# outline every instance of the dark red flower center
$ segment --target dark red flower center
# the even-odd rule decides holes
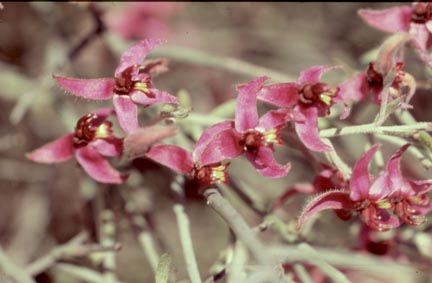
[[[252,153],[256,153],[260,146],[262,146],[264,142],[264,134],[258,131],[253,130],[245,133],[241,141],[241,145],[242,145],[245,151]]]
[[[114,92],[119,95],[129,95],[132,91],[137,90],[141,91],[150,97],[153,97],[152,93],[148,90],[151,88],[151,77],[146,72],[145,66],[137,65],[133,65],[124,70],[116,79],[116,84],[114,87]]]
[[[256,130],[250,130],[243,134],[241,141],[240,139],[240,144],[243,148],[244,152],[245,151],[256,154],[260,146],[271,146],[274,144],[282,144],[281,136],[280,131],[283,126],[280,126],[267,131],[263,132]]]
[[[96,119],[101,117],[99,117],[95,114],[91,113],[84,116],[79,119],[75,128],[74,137],[74,145],[77,149],[79,147],[85,146],[92,141],[98,138],[107,138],[112,136],[112,129],[111,131],[112,123],[109,121],[105,121],[97,126]]]
[[[206,186],[207,185],[213,184],[217,182],[221,182],[227,184],[228,176],[226,170],[230,163],[220,164],[222,163],[217,163],[215,164],[208,165],[201,167],[195,167],[192,172],[192,177],[200,183],[200,185]]]
[[[413,11],[411,17],[411,22],[417,23],[419,24],[423,24],[432,19],[432,7],[431,3],[422,3],[418,2],[413,4]]]
[[[378,92],[383,86],[383,79],[384,81],[382,74],[380,74],[376,68],[375,63],[371,62],[370,62],[368,66],[368,68],[366,72],[366,79],[368,84],[370,88],[376,89]],[[401,70],[404,64],[403,62],[398,62],[395,67],[396,69],[396,75],[392,84],[393,85],[391,86],[397,90],[399,90],[405,74],[406,73]]]
[[[306,84],[301,88],[299,98],[299,103],[306,107],[316,107],[320,109],[320,113],[325,112],[329,112],[329,108],[333,105],[332,97],[336,95],[339,89],[337,88],[330,88],[327,84],[319,82],[319,83],[310,84]]]

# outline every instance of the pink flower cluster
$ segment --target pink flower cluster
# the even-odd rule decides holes
[[[53,76],[59,86],[76,96],[93,100],[112,100],[113,108],[101,109],[84,116],[78,120],[74,131],[27,154],[28,158],[36,162],[49,163],[63,162],[74,156],[83,169],[95,180],[102,183],[121,184],[128,176],[116,170],[107,159],[112,157],[147,158],[165,166],[198,182],[202,188],[218,182],[228,183],[228,166],[233,158],[244,156],[260,175],[270,178],[283,178],[290,172],[291,163],[281,164],[274,157],[275,145],[283,145],[282,133],[287,123],[292,123],[299,139],[307,149],[316,152],[330,152],[334,149],[319,137],[318,118],[327,117],[336,103],[345,105],[339,119],[346,119],[350,113],[350,104],[363,100],[371,92],[373,102],[380,104],[383,99],[384,88],[390,92],[389,101],[400,100],[399,105],[406,106],[415,89],[415,79],[402,70],[403,62],[399,51],[405,42],[401,36],[384,49],[376,62],[371,62],[366,70],[337,85],[330,85],[320,80],[325,73],[341,68],[337,66],[312,66],[300,72],[297,81],[268,84],[266,75],[237,86],[235,118],[215,124],[204,130],[194,145],[192,153],[176,145],[161,143],[163,139],[174,135],[174,127],[147,126],[141,127],[138,118],[138,108],[160,103],[178,104],[178,98],[153,86],[152,78],[155,73],[166,69],[164,60],[144,61],[150,51],[162,42],[150,39],[140,41],[125,51],[111,78],[83,79]],[[349,219],[356,214],[370,228],[383,231],[399,226],[402,222],[412,225],[419,225],[425,221],[425,214],[432,208],[428,198],[428,193],[432,187],[432,180],[417,181],[403,179],[399,166],[401,155],[410,145],[402,146],[390,159],[384,172],[377,176],[369,175],[368,166],[380,145],[374,145],[354,164],[351,179],[346,181],[337,169],[326,165],[311,185],[297,186],[279,199],[277,206],[294,193],[320,193],[304,209],[298,223],[299,229],[311,215],[326,209],[333,209],[341,219]],[[397,7],[381,12],[362,10],[359,14],[371,25],[392,32],[409,30],[414,44],[424,53],[430,47],[429,42],[431,5],[417,3],[410,7]],[[120,138],[114,135],[109,116],[115,116],[126,137]],[[259,102],[278,108],[269,111],[260,116],[258,112]]]
[[[379,176],[370,175],[368,171],[368,166],[373,156],[379,148],[380,145],[375,145],[362,156],[356,163],[353,168],[353,172],[350,180],[348,186],[340,186],[340,184],[334,184],[341,189],[332,189],[322,193],[309,202],[303,211],[299,219],[298,224],[299,229],[305,221],[317,212],[327,209],[340,210],[344,211],[343,215],[349,219],[353,214],[358,214],[363,222],[373,229],[380,231],[385,231],[398,226],[403,222],[412,225],[417,225],[422,224],[426,220],[424,215],[432,209],[432,206],[429,201],[428,193],[432,187],[432,179],[419,181],[415,180],[405,180],[402,175],[400,169],[400,161],[402,153],[409,147],[409,143],[399,149],[390,159],[387,164],[385,171]]]

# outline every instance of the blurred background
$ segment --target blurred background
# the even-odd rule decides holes
[[[0,243],[7,255],[19,265],[26,266],[59,245],[69,241],[82,231],[90,231],[88,242],[95,242],[95,212],[98,208],[91,199],[100,194],[112,205],[116,242],[122,245],[116,256],[116,275],[123,283],[153,282],[152,268],[139,245],[143,230],[150,231],[160,252],[167,252],[172,256],[177,280],[187,279],[172,206],[176,202],[169,188],[174,175],[168,170],[144,160],[135,161],[139,170],[131,170],[130,182],[115,188],[92,183],[73,160],[52,166],[33,163],[25,158],[26,153],[72,131],[78,118],[95,109],[110,104],[80,99],[67,94],[56,85],[51,74],[81,78],[112,77],[122,51],[141,38],[164,38],[167,43],[150,54],[149,58],[167,57],[169,61],[169,71],[155,78],[156,87],[176,94],[180,92],[185,94],[194,112],[204,115],[225,102],[236,97],[235,85],[252,79],[253,70],[248,74],[229,70],[209,61],[225,62],[223,58],[233,58],[273,70],[295,79],[300,71],[312,65],[342,65],[345,70],[327,78],[332,82],[338,82],[366,68],[368,61],[368,52],[379,46],[387,35],[366,25],[357,14],[359,8],[384,9],[398,3],[279,3],[265,2],[241,3],[143,2],[139,3],[95,2],[34,2],[20,3],[4,2],[0,14]],[[230,167],[237,186],[263,211],[282,193],[296,182],[310,182],[315,176],[311,166],[295,144],[277,149],[279,162],[292,162],[294,168],[286,178],[270,181],[259,176],[246,160],[235,160]],[[200,270],[204,279],[218,270],[218,260],[233,239],[226,225],[193,191],[187,195],[186,211],[190,219],[193,239]],[[314,244],[327,247],[355,247],[359,226],[336,220],[332,213],[325,213],[317,220],[308,240]],[[357,136],[336,139],[341,155],[348,164],[353,164],[363,151],[366,139]],[[65,268],[54,267],[35,275],[37,282],[87,282]],[[412,102],[417,120],[428,121],[432,120],[430,92],[419,90]],[[250,208],[238,194],[227,189],[227,197],[253,227],[261,222],[262,214]],[[280,214],[288,230],[292,229],[306,198],[298,196]],[[369,123],[377,108],[362,104],[355,107],[348,123]],[[428,77],[415,55],[408,52],[406,69],[420,81]],[[430,174],[408,156],[404,160],[412,164],[405,174],[417,178],[430,178]],[[84,257],[61,260],[66,264],[75,264],[98,270],[97,263]],[[158,107],[151,107],[141,116],[143,123],[158,111]],[[134,213],[144,218],[145,227],[137,227],[133,220]],[[418,253],[415,247],[404,247],[410,255],[407,260],[414,260]],[[281,242],[279,238],[265,232],[262,237],[270,242]],[[135,210],[127,212],[125,199],[133,201]],[[127,171],[127,162],[120,160],[115,164]],[[385,160],[397,147],[390,147],[384,153]],[[421,276],[410,282],[423,282],[424,272]],[[127,196],[118,193],[121,188]],[[257,71],[256,76],[267,74]]]

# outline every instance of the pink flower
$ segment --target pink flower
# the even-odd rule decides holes
[[[411,225],[419,225],[425,221],[424,215],[431,209],[427,195],[432,185],[432,180],[420,181],[416,181],[404,180],[401,175],[399,166],[402,153],[407,149],[409,145],[403,146],[391,157],[383,174],[377,177],[370,176],[368,172],[368,166],[374,154],[378,149],[380,145],[375,145],[358,160],[353,169],[353,173],[349,185],[349,189],[333,190],[323,193],[312,200],[306,207],[299,218],[298,227],[302,226],[305,220],[314,214],[322,210],[329,209],[342,209],[352,213],[357,212],[363,222],[371,228],[380,231],[385,231],[400,225],[400,220]]]
[[[183,3],[177,2],[130,2],[128,3],[124,3],[124,6],[119,9],[113,9],[108,12],[106,19],[107,26],[113,31],[119,34],[126,39],[137,39],[152,38],[156,37],[161,38],[167,38],[169,34],[168,20],[172,17],[182,8]]]
[[[56,163],[68,160],[74,155],[78,162],[87,173],[95,180],[102,183],[119,184],[128,176],[120,173],[112,167],[104,157],[110,157],[121,156],[122,152],[122,140],[114,136],[111,129],[112,123],[106,120],[108,116],[113,113],[111,109],[102,109],[86,115],[79,119],[74,132],[70,133],[27,154],[27,158],[33,161],[41,163]]]
[[[242,85],[238,86],[239,93],[236,101],[235,122],[234,129],[240,137],[239,142],[247,159],[248,159],[259,173],[266,177],[277,178],[282,177],[287,175],[291,167],[289,163],[285,165],[281,165],[277,163],[273,156],[273,148],[274,144],[282,144],[280,133],[281,130],[289,119],[288,115],[289,113],[286,109],[282,109],[275,111],[271,111],[267,113],[260,118],[258,117],[257,102],[257,96],[262,88],[264,83],[269,78],[265,77],[261,77]]]
[[[357,76],[341,85],[333,87],[319,81],[321,77],[324,73],[338,67],[318,66],[314,66],[302,71],[296,83],[280,83],[266,86],[262,88],[258,95],[258,99],[271,104],[289,109],[293,118],[295,126],[295,130],[306,147],[314,151],[322,152],[331,150],[331,148],[320,140],[318,129],[318,117],[329,115],[331,106],[337,103],[345,103],[345,111],[340,118],[346,118],[349,113],[349,108],[345,101],[349,99],[357,101],[363,98],[364,94],[356,89],[361,84],[363,79]]]
[[[376,11],[377,10],[362,9],[358,11],[361,18],[373,27],[386,32],[396,33],[399,32],[408,32],[412,37],[412,41],[421,58],[430,66],[432,66],[428,51],[432,44],[431,38],[432,26],[432,7],[431,3],[414,2],[411,7],[407,6],[399,6],[387,9]]]
[[[177,98],[163,91],[154,88],[151,82],[151,73],[160,66],[160,62],[152,63],[145,65],[141,65],[144,59],[153,48],[162,42],[159,40],[143,40],[129,48],[121,57],[120,62],[115,71],[115,78],[85,79],[79,79],[54,76],[54,78],[61,87],[75,95],[85,98],[97,100],[105,100],[113,98],[113,103],[119,123],[123,130],[127,133],[133,132],[139,128],[137,116],[137,104],[148,106],[157,103],[178,103]]]
[[[157,145],[152,147],[145,155],[147,158],[166,166],[178,173],[187,175],[199,182],[201,186],[206,186],[218,182],[228,183],[226,168],[230,163],[221,164],[223,160],[233,158],[241,154],[242,150],[238,145],[238,138],[232,130],[232,122],[226,121],[212,126],[206,129],[196,143],[193,150],[192,154],[180,147],[173,145]]]

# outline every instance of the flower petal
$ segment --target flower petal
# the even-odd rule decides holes
[[[95,149],[90,146],[85,146],[75,150],[75,155],[77,160],[84,170],[88,173],[90,177],[97,181],[102,183],[115,184],[119,184],[123,182],[127,177],[128,175],[122,174],[112,167],[108,161],[99,153]]]
[[[405,182],[401,173],[400,167],[400,163],[401,155],[407,150],[410,145],[411,144],[406,144],[400,148],[397,152],[393,154],[387,163],[385,174],[388,175],[389,179],[391,180],[392,186],[395,189],[399,190],[403,188],[404,188],[404,182]]]
[[[243,153],[243,149],[240,145],[240,137],[237,132],[233,129],[229,129],[221,131],[213,136],[207,143],[200,153],[195,152],[196,159],[194,159],[199,165],[199,167],[219,162],[225,159],[229,159],[237,157]]]
[[[192,161],[192,158],[190,153],[184,149],[174,145],[158,145],[152,147],[145,155],[146,157],[167,167],[179,173],[186,174],[191,173],[193,169],[194,165]]]
[[[430,46],[430,40],[431,34],[430,32],[424,24],[420,24],[412,23],[410,26],[409,32],[412,37],[412,42],[420,58],[430,67],[432,67],[432,60],[430,57],[429,51],[428,50]]]
[[[94,148],[95,148],[97,152],[104,156],[109,157],[121,156],[122,154],[122,150],[123,144],[122,139],[115,138],[111,138],[109,139],[97,139],[91,142],[90,145]]]
[[[115,78],[86,79],[81,79],[62,77],[53,75],[53,77],[60,86],[65,90],[77,96],[89,99],[98,100],[105,100],[110,99],[113,95],[113,90],[116,83]]]
[[[236,101],[235,120],[235,128],[241,133],[243,133],[250,129],[254,129],[258,124],[258,113],[256,103],[258,93],[261,89],[264,83],[268,78],[263,76],[249,82],[238,87],[238,96]]]
[[[367,23],[371,26],[377,29],[388,32],[395,33],[395,32],[408,31],[410,25],[410,21],[412,13],[412,8],[408,6],[399,6],[386,9],[382,10],[378,10],[360,9],[358,12],[359,16]]]
[[[149,148],[151,146],[155,143],[161,141],[161,140],[175,135],[176,128],[173,126],[168,126],[164,127],[156,125],[152,125],[154,126],[143,127],[131,133],[125,137],[124,142],[124,151],[125,155],[128,159],[132,159],[143,156]]]
[[[279,107],[289,107],[294,105],[298,102],[299,96],[299,87],[297,83],[281,83],[265,86],[259,91],[257,99]]]
[[[154,48],[162,43],[162,41],[158,39],[145,39],[128,48],[123,54],[117,67],[115,71],[115,76],[117,77],[123,71],[129,67],[135,65],[141,65],[148,54]]]
[[[300,230],[307,219],[319,212],[323,210],[330,209],[337,210],[342,209],[346,209],[348,210],[353,208],[353,204],[349,197],[348,192],[344,191],[332,190],[334,191],[329,191],[321,194],[316,197],[310,201],[302,212],[297,223],[297,229]]]
[[[242,150],[239,145],[239,135],[235,132],[234,127],[234,123],[231,121],[224,121],[213,125],[204,130],[197,142],[195,144],[194,149],[192,154],[193,160],[203,166],[207,164],[216,163],[224,159],[236,157],[242,153]],[[217,157],[217,154],[211,152],[213,147],[218,147],[218,154],[221,154],[221,157]],[[223,145],[223,139],[227,138],[227,144]]]
[[[336,102],[345,102],[346,100],[359,101],[365,99],[368,93],[368,88],[366,78],[366,74],[363,72],[356,75],[350,79],[343,83],[339,85],[339,91],[337,96],[332,99]]]
[[[377,201],[385,199],[392,193],[392,182],[390,179],[388,174],[383,174],[374,180],[369,189],[368,195],[367,198],[371,201]]]
[[[137,119],[138,112],[136,104],[132,101],[130,97],[122,95],[114,95],[113,102],[114,107],[118,121],[121,127],[125,133],[131,133],[139,128],[138,117]]]
[[[380,144],[376,144],[364,154],[359,159],[354,166],[350,183],[350,196],[353,201],[357,201],[367,199],[369,194],[370,185],[370,181],[368,169],[369,164],[373,156],[381,145]]]
[[[258,127],[262,128],[266,131],[282,126],[284,126],[287,122],[291,120],[291,110],[287,109],[279,109],[277,110],[269,111],[260,118],[259,121]]]
[[[301,72],[297,81],[298,84],[301,85],[308,83],[315,83],[319,82],[322,75],[331,70],[341,68],[338,66],[324,66],[316,65],[318,66],[313,66],[308,68]]]
[[[320,152],[324,152],[331,151],[331,147],[323,143],[319,137],[317,115],[317,110],[315,107],[303,108],[298,107],[296,110],[298,111],[300,115],[294,114],[296,116],[304,117],[305,121],[295,121],[295,129],[300,139],[307,148],[313,151]]]
[[[158,103],[168,103],[177,104],[179,103],[177,97],[176,97],[172,95],[167,92],[156,89],[149,89],[150,95],[145,94],[141,91],[133,91],[131,94],[131,98],[135,103],[140,104],[145,106],[152,105]]]
[[[73,154],[73,138],[74,134],[67,134],[31,152],[26,154],[27,158],[35,162],[44,163],[53,163],[62,162],[67,160],[71,158]]]
[[[289,172],[291,168],[291,164],[289,163],[285,165],[281,165],[277,163],[273,156],[273,152],[271,148],[267,147],[261,146],[256,154],[252,154],[248,152],[245,153],[245,155],[255,168],[260,174],[266,177],[273,178],[280,178],[286,176]]]

